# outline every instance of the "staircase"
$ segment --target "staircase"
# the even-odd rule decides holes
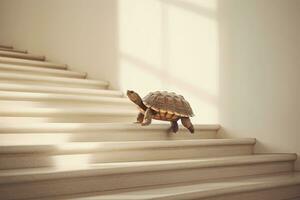
[[[218,135],[219,125],[195,125],[195,134],[191,134],[181,126],[178,134],[166,134],[169,124],[153,124],[145,128],[134,123],[137,113],[135,106],[119,91],[108,89],[108,82],[87,79],[87,73],[67,71],[67,65],[48,62],[44,56],[30,54],[26,51],[16,50],[9,46],[0,45],[0,194],[1,200],[13,200],[17,199],[28,200],[140,200],[146,199],[165,200],[183,200],[187,199],[210,200],[300,200],[300,172],[294,171],[295,154],[253,154],[256,140],[252,138],[221,139]]]

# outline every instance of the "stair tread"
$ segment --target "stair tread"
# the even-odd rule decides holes
[[[171,126],[168,124],[152,124],[149,126],[140,126],[139,124],[129,123],[35,123],[31,124],[23,123],[16,126],[13,124],[2,124],[0,127],[0,133],[14,133],[18,132],[33,133],[43,133],[67,131],[72,131],[72,133],[87,131],[111,130],[120,130],[124,131],[133,130],[165,130]],[[211,130],[216,131],[220,129],[220,125],[216,124],[194,124],[194,130]],[[179,125],[179,129],[186,129],[181,125]]]
[[[127,109],[123,108],[122,109],[106,108],[92,108],[70,107],[62,109],[63,108],[57,108],[39,107],[41,108],[35,107],[15,107],[11,108],[1,108],[1,112],[0,115],[3,116],[14,116],[12,117],[21,116],[42,116],[47,115],[45,116],[60,115],[79,115],[83,114],[92,115],[115,115],[122,116],[133,115],[133,116],[137,114],[137,111],[131,109]]]
[[[0,56],[0,63],[7,63],[19,65],[26,65],[40,67],[56,68],[63,69],[67,69],[67,65],[65,64],[60,64],[47,61],[39,61],[31,60],[16,58],[12,58],[4,57]]]
[[[94,193],[95,194],[88,194],[80,195],[84,197],[72,197],[67,199],[72,200],[139,200],[149,199],[162,200],[172,200],[204,198],[214,197],[218,196],[238,193],[255,191],[275,188],[291,186],[300,184],[300,172],[291,172],[287,173],[282,173],[267,175],[252,176],[246,177],[230,178],[222,179],[217,181],[203,182],[196,182],[179,184],[165,185],[138,188],[134,190],[127,190],[112,192],[110,192],[111,194],[98,195]],[[58,197],[56,199],[64,199]]]
[[[39,68],[30,66],[26,66],[10,64],[4,64],[0,63],[0,70],[11,70],[23,72],[35,72],[42,73],[40,72],[46,73],[50,73],[60,75],[76,75],[84,78],[85,76],[86,78],[86,73],[81,72],[77,72],[63,69],[47,68]]]
[[[24,101],[53,101],[57,100],[72,101],[84,101],[99,102],[116,103],[134,105],[133,103],[126,98],[122,97],[96,96],[85,95],[65,94],[45,93],[39,93],[23,92],[5,91],[1,91],[0,89],[0,100]]]
[[[53,93],[64,94],[68,93],[75,94],[84,94],[93,96],[106,94],[122,96],[123,95],[121,91],[113,90],[100,89],[86,88],[74,88],[62,86],[55,86],[41,85],[25,84],[5,83],[0,83],[0,90],[7,91],[16,91],[27,92],[31,92],[36,93],[34,92]]]
[[[0,48],[0,56],[6,57],[19,58],[30,60],[38,60],[43,61],[45,60],[45,56],[38,55],[26,53],[15,52],[9,51],[2,51]]]
[[[1,47],[1,44],[0,46],[0,50],[2,51],[15,52],[20,53],[24,53],[24,54],[28,53],[27,50],[13,49],[9,49]]]
[[[75,167],[66,166],[68,167],[38,168],[20,169],[0,170],[0,184],[15,183],[20,182],[44,180],[78,177],[85,177],[101,175],[121,174],[157,171],[174,170],[192,168],[200,168],[215,167],[239,165],[248,165],[262,163],[292,161],[296,161],[296,154],[260,154],[256,155],[250,155],[226,157],[207,158],[197,159],[171,160],[126,162],[114,163],[88,164]]]
[[[73,153],[80,152],[80,153],[87,152],[101,151],[135,149],[152,149],[157,148],[192,147],[211,146],[234,145],[255,145],[255,139],[251,138],[242,138],[240,139],[206,139],[180,140],[166,141],[162,140],[156,141],[126,141],[104,142],[76,142],[56,143],[44,141],[39,143],[25,144],[0,144],[0,154],[15,153],[36,153],[49,152],[57,154]]]
[[[108,82],[107,81],[93,80],[89,79],[71,78],[60,77],[46,76],[33,75],[8,72],[0,72],[0,79],[17,79],[24,80],[43,81],[47,81],[63,83],[69,83],[86,84],[97,85],[108,86]]]
[[[1,49],[2,48],[9,49],[13,49],[13,46],[9,45],[0,44]]]

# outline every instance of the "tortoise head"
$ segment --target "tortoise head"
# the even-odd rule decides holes
[[[135,92],[131,90],[127,90],[127,95],[131,101],[135,103],[137,105],[142,109],[143,109],[145,112],[147,108],[143,102],[142,98]]]
[[[142,100],[140,96],[135,92],[131,90],[127,90],[127,95],[131,101],[138,105],[140,105],[142,102]]]

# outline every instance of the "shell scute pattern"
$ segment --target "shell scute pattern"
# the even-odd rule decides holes
[[[155,116],[155,118],[164,119],[175,119],[179,117],[189,117],[194,115],[189,103],[184,99],[184,97],[173,92],[171,93],[164,91],[162,92],[158,91],[156,92],[152,92],[143,98],[143,101],[146,106],[158,112]]]

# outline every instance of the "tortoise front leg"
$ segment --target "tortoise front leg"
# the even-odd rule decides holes
[[[171,127],[168,129],[168,133],[172,132],[176,133],[178,130],[178,125],[177,121],[171,121]]]
[[[184,127],[185,127],[192,133],[194,133],[194,128],[192,123],[191,122],[189,117],[182,117],[181,120],[182,123]]]
[[[137,119],[136,123],[142,123],[144,118],[144,114],[141,112],[140,112],[137,117]]]
[[[144,119],[142,123],[140,124],[143,126],[145,126],[151,124],[152,118],[154,113],[153,112],[150,108],[147,108],[147,109],[144,115]]]

